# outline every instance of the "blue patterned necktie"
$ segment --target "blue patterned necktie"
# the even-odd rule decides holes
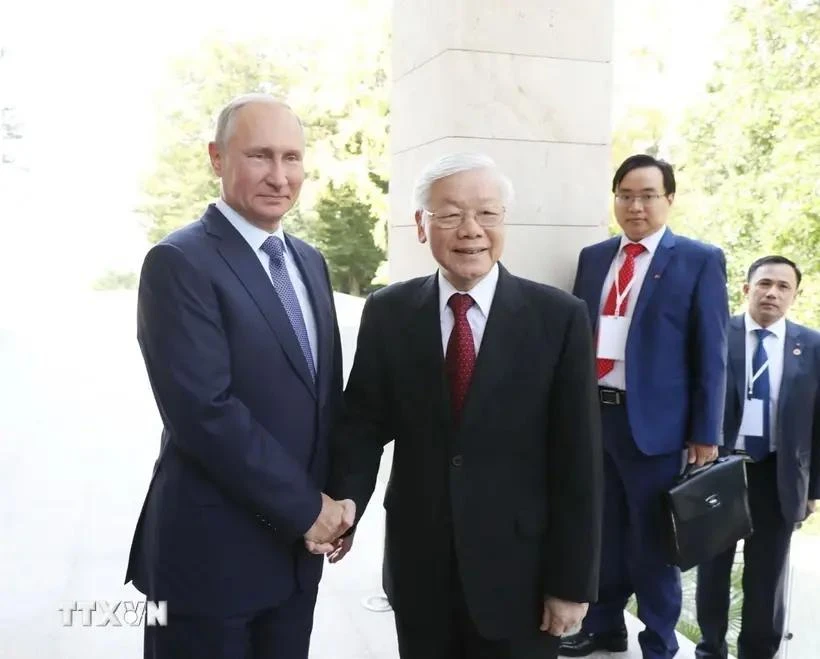
[[[307,329],[295,290],[290,279],[284,260],[284,244],[278,236],[269,236],[262,245],[260,249],[270,256],[269,268],[275,290],[289,318],[292,327],[307,363],[311,378],[315,380],[315,369]]]
[[[763,436],[745,436],[745,445],[747,453],[756,461],[764,460],[770,453],[770,386],[769,370],[768,366],[751,385],[751,398],[763,400]],[[767,329],[755,329],[754,331],[757,336],[757,345],[752,358],[752,376],[757,375],[760,370],[769,360],[764,345],[764,339],[772,333]]]

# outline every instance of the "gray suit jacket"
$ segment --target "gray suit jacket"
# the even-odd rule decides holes
[[[776,433],[778,444],[777,456],[778,488],[781,509],[785,520],[798,523],[807,517],[807,499],[820,499],[820,333],[787,320],[782,383],[779,396]],[[746,369],[746,350],[744,316],[740,315],[731,318],[728,341],[729,353],[724,424],[724,454],[733,450],[742,418]]]

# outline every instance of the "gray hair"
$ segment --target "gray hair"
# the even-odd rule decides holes
[[[219,147],[224,146],[231,133],[233,119],[237,111],[247,105],[254,103],[264,103],[279,106],[290,110],[295,116],[300,127],[303,129],[301,121],[291,107],[285,102],[266,93],[248,93],[233,98],[220,112],[217,119],[215,136],[214,141]]]
[[[500,189],[504,206],[509,208],[514,200],[514,190],[511,180],[501,172],[494,160],[485,154],[468,152],[463,152],[443,156],[426,166],[416,181],[413,190],[413,213],[426,209],[430,199],[431,186],[437,181],[452,175],[468,171],[479,170],[489,170],[497,179]]]

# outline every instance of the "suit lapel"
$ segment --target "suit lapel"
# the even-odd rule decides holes
[[[588,263],[589,274],[587,279],[588,283],[583,294],[588,307],[593,326],[593,330],[597,332],[597,325],[599,320],[601,300],[604,293],[603,289],[610,269],[620,246],[620,237],[614,237],[604,243],[601,247],[602,256],[591,258]]]
[[[433,274],[423,282],[412,302],[411,319],[405,329],[405,336],[407,343],[406,354],[412,355],[412,367],[416,375],[413,389],[423,392],[424,398],[431,402],[433,412],[447,423],[453,422],[450,410],[449,391],[446,384],[443,358],[437,274]]]
[[[469,422],[479,418],[483,409],[492,398],[492,391],[500,383],[504,382],[505,374],[514,364],[519,355],[520,335],[525,329],[526,323],[519,322],[519,313],[524,301],[517,282],[499,262],[499,278],[476,361],[475,368],[465,403],[461,428],[466,428]]]
[[[632,321],[633,327],[639,320],[641,315],[646,308],[652,296],[657,289],[664,270],[672,257],[676,238],[669,228],[667,228],[650,263],[646,276],[642,284],[638,298],[635,304]]]
[[[782,423],[783,417],[784,405],[788,398],[793,383],[800,369],[802,350],[802,346],[800,338],[800,329],[788,320],[786,322],[786,334],[784,343],[783,370],[780,388],[778,406],[778,417]]]
[[[286,312],[274,289],[268,276],[251,247],[215,207],[211,207],[203,218],[208,232],[221,239],[217,250],[244,286],[266,320],[294,369],[314,396],[316,391],[303,354]]]
[[[744,317],[743,314],[732,318],[730,322],[730,330],[728,338],[729,357],[732,371],[734,378],[734,382],[730,384],[736,388],[738,399],[742,405],[746,395],[745,391],[746,383],[746,337]]]

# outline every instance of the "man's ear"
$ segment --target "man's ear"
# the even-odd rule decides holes
[[[415,215],[415,220],[417,227],[417,233],[419,242],[423,244],[423,243],[427,242],[426,228],[424,223],[423,212],[422,210],[416,210]]]
[[[668,203],[669,201],[670,206],[673,204],[675,196],[675,193],[672,193],[667,195]]]
[[[208,151],[213,171],[220,178],[222,174],[221,169],[221,155],[218,147],[216,143],[212,141],[208,145]]]

